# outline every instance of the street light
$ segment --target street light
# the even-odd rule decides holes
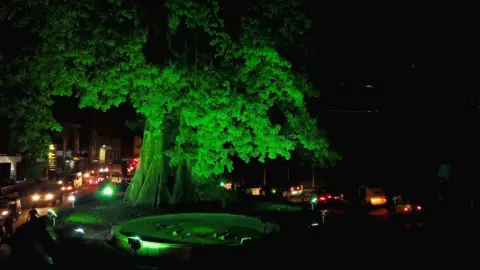
[[[315,206],[317,205],[317,196],[314,196],[310,201],[312,211],[313,210],[315,210]]]
[[[52,218],[53,226],[54,227],[56,226],[56,222],[57,214],[51,209],[50,208],[47,212],[47,216],[51,218]]]
[[[103,191],[103,195],[108,196],[114,195],[113,194],[113,188],[108,186],[106,187],[105,187]]]
[[[74,228],[73,235],[74,237],[78,239],[82,239],[83,238],[85,233],[83,229],[81,228],[76,228],[75,230]]]
[[[75,201],[76,199],[74,195],[69,195],[68,198],[68,202],[69,200],[72,204],[72,208],[74,208]]]
[[[137,236],[133,236],[135,237],[128,237],[128,245],[131,247],[135,254],[137,254],[137,251],[142,247],[142,243],[141,239]]]

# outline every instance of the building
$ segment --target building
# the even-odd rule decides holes
[[[0,182],[4,183],[9,181],[11,179],[16,179],[18,174],[18,166],[21,161],[21,156],[19,155],[8,155],[4,154],[6,155],[0,155]]]

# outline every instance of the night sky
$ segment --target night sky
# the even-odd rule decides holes
[[[306,65],[312,81],[321,92],[321,97],[310,102],[312,112],[327,131],[333,147],[338,150],[344,158],[333,172],[339,178],[381,178],[386,176],[401,179],[428,167],[429,175],[442,163],[476,165],[479,133],[475,125],[478,121],[480,100],[464,78],[468,76],[464,66],[457,63],[466,53],[466,48],[458,45],[464,41],[463,36],[468,30],[468,15],[458,19],[457,7],[436,5],[423,6],[417,1],[333,1],[312,1],[308,9],[313,22],[312,38],[310,42],[311,52],[306,58],[300,59],[290,56],[293,63]],[[64,116],[66,122],[84,119],[86,112],[78,112],[73,102],[55,106],[55,114]],[[134,116],[126,106],[109,113],[102,122],[122,126],[126,119]],[[256,171],[257,179],[262,176]]]

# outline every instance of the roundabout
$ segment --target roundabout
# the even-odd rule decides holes
[[[199,247],[240,246],[249,241],[260,240],[267,234],[278,232],[279,228],[276,224],[263,222],[257,218],[241,215],[214,213],[182,213],[180,214],[171,214],[145,217],[127,221],[119,224],[113,228],[112,233],[116,246],[126,251],[132,252],[138,255],[147,256],[158,256],[167,255],[172,253],[183,254],[182,256],[189,256],[192,249]]]

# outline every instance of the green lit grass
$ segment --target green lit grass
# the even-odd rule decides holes
[[[278,212],[298,212],[303,211],[303,206],[299,205],[295,205],[286,203],[266,202],[258,202],[253,206],[254,210],[259,211],[265,211],[269,212],[273,211]]]
[[[65,219],[65,222],[70,223],[90,224],[103,224],[107,221],[105,219],[88,213],[73,213]]]

